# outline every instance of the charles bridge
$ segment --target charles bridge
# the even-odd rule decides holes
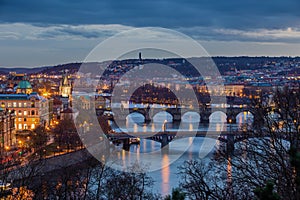
[[[225,114],[227,118],[227,123],[236,123],[236,118],[238,114],[245,112],[250,112],[253,116],[255,122],[256,118],[255,109],[249,106],[243,105],[237,105],[235,106],[231,106],[227,108],[218,107],[216,108],[212,108],[209,106],[199,107],[199,109],[191,108],[186,108],[174,106],[172,107],[160,107],[160,108],[148,106],[146,107],[138,107],[133,106],[128,108],[127,110],[123,108],[106,108],[96,109],[97,115],[101,115],[105,114],[105,111],[112,111],[111,115],[109,115],[109,119],[114,120],[126,120],[129,114],[138,113],[144,116],[144,122],[151,122],[153,118],[156,114],[161,112],[165,112],[171,115],[173,122],[179,122],[182,120],[182,116],[187,113],[191,112],[199,114],[200,118],[200,123],[206,124],[210,122],[209,120],[211,115],[215,112],[221,112]]]

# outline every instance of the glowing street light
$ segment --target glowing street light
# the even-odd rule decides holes
[[[164,120],[163,127],[163,132],[166,132],[166,126],[167,120]]]

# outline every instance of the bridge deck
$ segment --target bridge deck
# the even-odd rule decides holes
[[[123,139],[128,138],[132,138],[136,137],[143,138],[148,138],[156,136],[162,136],[166,135],[174,137],[176,136],[179,137],[208,137],[217,138],[220,136],[230,136],[228,135],[237,136],[241,136],[243,133],[244,135],[247,133],[240,131],[241,132],[234,131],[236,132],[224,131],[199,131],[195,132],[187,131],[166,131],[164,132],[134,132],[118,133],[120,132],[105,134],[108,136],[107,137]]]

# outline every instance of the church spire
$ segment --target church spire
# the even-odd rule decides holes
[[[64,97],[69,97],[71,94],[71,84],[68,78],[67,71],[69,70],[64,70],[64,74],[62,76],[62,80],[60,84],[59,91],[61,96]]]

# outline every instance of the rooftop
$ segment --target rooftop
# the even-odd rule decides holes
[[[18,87],[20,89],[32,89],[32,87],[29,81],[23,80],[19,82]]]

